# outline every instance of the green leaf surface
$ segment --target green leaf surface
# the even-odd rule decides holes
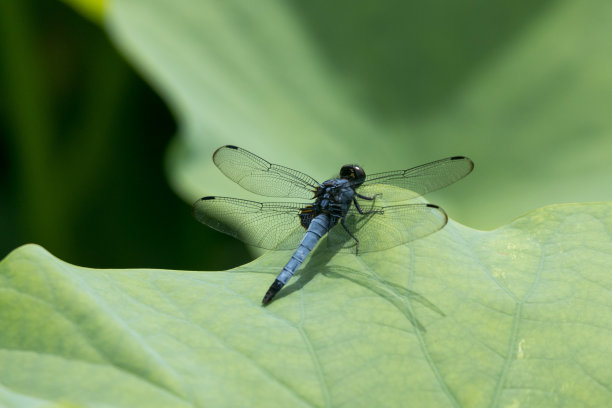
[[[0,262],[0,405],[8,407],[34,407],[62,404],[69,406],[228,406],[286,406],[553,407],[603,407],[612,405],[612,272],[612,203],[551,206],[534,211],[501,228],[487,232],[470,229],[451,221],[442,231],[399,248],[360,255],[330,254],[317,249],[269,307],[260,306],[261,297],[290,255],[287,251],[271,252],[249,264],[231,271],[213,272],[155,270],[98,270],[68,265],[34,244],[19,248]]]
[[[269,160],[304,171],[321,181],[337,172],[341,164],[359,162],[369,173],[405,168],[448,156],[467,155],[476,162],[476,172],[460,185],[436,194],[432,201],[441,204],[453,218],[473,227],[490,228],[505,224],[522,213],[551,203],[611,200],[612,146],[612,75],[608,75],[612,60],[608,39],[612,36],[612,1],[541,1],[489,2],[471,0],[455,4],[437,1],[425,2],[284,1],[116,0],[107,5],[106,26],[115,43],[166,99],[180,122],[180,132],[168,155],[170,182],[188,203],[207,194],[250,197],[228,182],[214,167],[210,159],[215,148],[229,143],[239,145]],[[438,200],[451,193],[453,200]]]

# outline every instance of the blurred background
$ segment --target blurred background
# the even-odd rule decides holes
[[[190,215],[190,204],[180,199],[169,187],[163,164],[165,151],[176,130],[176,123],[165,104],[117,51],[100,25],[84,17],[63,2],[50,0],[0,2],[1,51],[0,70],[1,90],[0,115],[0,258],[24,243],[37,243],[66,262],[89,267],[143,267],[214,270],[232,267],[250,259],[243,245],[196,222]]]
[[[612,51],[608,41],[612,32],[612,4],[602,0],[583,3],[555,0],[492,2],[468,0],[458,3],[386,0],[382,2],[266,1],[125,0],[103,1],[24,0],[0,2],[0,258],[21,244],[36,242],[64,261],[90,267],[143,267],[208,270],[230,268],[251,259],[244,246],[197,223],[190,215],[190,202],[207,194],[250,196],[221,176],[210,160],[214,148],[230,143],[245,147],[269,160],[308,172],[322,180],[333,175],[341,163],[356,162],[372,172],[404,168],[452,155],[468,155],[477,163],[474,173],[458,184],[426,198],[445,207],[451,218],[474,228],[489,229],[504,225],[525,212],[553,203],[612,200],[612,114]]]

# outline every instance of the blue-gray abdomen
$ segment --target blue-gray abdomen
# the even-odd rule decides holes
[[[309,253],[310,253],[316,244],[329,230],[333,225],[333,224],[328,214],[320,214],[311,221],[307,231],[299,246],[279,275],[276,279],[284,284],[290,279]]]

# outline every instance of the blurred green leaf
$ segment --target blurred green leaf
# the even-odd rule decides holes
[[[447,2],[322,2],[259,1],[119,0],[108,5],[107,27],[115,42],[168,101],[179,120],[181,130],[168,155],[169,176],[176,191],[189,202],[205,194],[246,195],[214,169],[210,157],[215,148],[228,143],[240,145],[273,162],[288,165],[322,179],[336,173],[340,164],[358,162],[369,172],[405,168],[450,155],[468,155],[476,162],[476,172],[463,184],[432,196],[455,218],[471,226],[491,227],[505,223],[521,213],[554,202],[611,200],[612,162],[607,157],[612,148],[612,117],[608,111],[612,103],[612,49],[607,45],[612,32],[612,3],[604,1],[580,2],[544,0],[493,3],[473,0],[450,6]],[[439,199],[452,193],[452,203]]]
[[[0,2],[0,113],[0,256],[4,256],[16,247],[31,242],[38,243],[57,256],[72,263],[101,267],[145,267],[183,269],[225,269],[239,265],[251,259],[241,243],[199,226],[189,214],[189,205],[178,198],[168,185],[162,161],[170,138],[176,131],[175,123],[162,101],[117,52],[102,28],[83,18],[59,0],[27,0]]]
[[[101,22],[104,16],[104,12],[107,5],[107,0],[62,0],[66,3],[70,5],[78,11],[90,19],[97,22]]]
[[[426,238],[389,251],[354,256],[339,254],[331,256],[316,250],[299,273],[267,308],[259,306],[261,297],[289,256],[286,252],[271,253],[243,267],[225,272],[196,272],[157,270],[98,270],[73,266],[57,259],[38,246],[29,245],[16,250],[0,262],[0,405],[25,407],[57,402],[76,405],[145,406],[412,406],[426,407],[479,406],[609,406],[612,402],[612,363],[610,355],[612,312],[612,233],[612,203],[581,205],[560,205],[539,209],[495,231],[481,232],[451,222],[445,229]]]

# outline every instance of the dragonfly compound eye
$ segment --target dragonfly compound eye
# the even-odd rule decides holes
[[[366,176],[365,171],[358,165],[343,165],[340,171],[340,177],[349,180],[353,181],[353,186],[356,187],[360,186],[365,180]]]

